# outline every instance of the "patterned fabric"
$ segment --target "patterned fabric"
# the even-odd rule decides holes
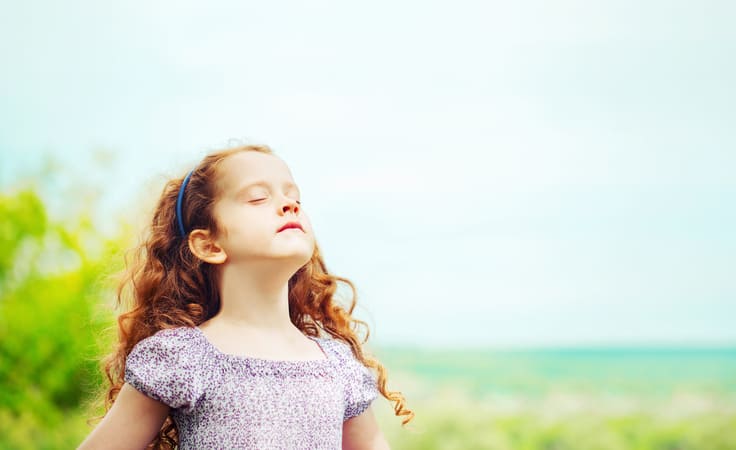
[[[367,409],[378,394],[376,379],[372,372],[355,359],[348,345],[330,337],[308,337],[316,342],[326,355],[325,359],[300,361],[270,360],[226,354],[218,350],[197,327],[180,327],[160,331],[136,344],[126,360],[125,381],[146,395],[171,407],[171,415],[178,428],[181,449],[341,449],[343,421],[358,415]]]

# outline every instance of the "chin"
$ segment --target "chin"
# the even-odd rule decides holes
[[[296,273],[298,271],[307,264],[309,263],[311,256],[306,256],[302,254],[297,255],[291,255],[283,260],[284,267],[290,267],[289,269],[292,273]]]
[[[314,246],[301,246],[298,249],[294,248],[294,251],[284,255],[286,258],[304,262],[304,264],[310,260],[314,252]]]
[[[314,247],[313,247],[307,251],[300,253],[300,255],[304,261],[304,263],[308,262],[311,258],[314,252]]]
[[[302,265],[309,261],[314,253],[316,247],[314,241],[308,240],[298,241],[293,241],[283,245],[279,245],[278,251],[275,247],[273,250],[277,252],[274,256],[286,259],[293,259],[296,261],[303,261]]]

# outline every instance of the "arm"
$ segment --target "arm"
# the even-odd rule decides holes
[[[152,399],[137,390],[127,383],[124,383],[114,403],[103,419],[80,445],[77,450],[112,449],[116,450],[145,448],[155,437],[169,413],[169,406]]]
[[[355,417],[350,418],[343,423],[343,429],[342,446],[343,450],[390,450],[389,445],[379,427],[372,410],[370,406],[366,411]]]

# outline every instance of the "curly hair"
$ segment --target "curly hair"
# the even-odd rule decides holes
[[[168,180],[155,207],[149,233],[133,251],[117,290],[117,306],[126,305],[128,309],[117,317],[118,341],[113,351],[102,360],[102,368],[109,385],[102,393],[106,413],[111,408],[123,384],[126,358],[138,342],[163,329],[184,326],[194,327],[213,317],[220,310],[220,295],[218,291],[218,273],[214,266],[202,261],[191,252],[186,239],[180,236],[175,211],[177,196],[184,178]],[[362,347],[370,335],[367,324],[352,317],[356,302],[356,289],[350,280],[329,273],[320,253],[317,243],[309,261],[288,280],[288,299],[291,322],[307,336],[319,336],[325,333],[348,344],[356,358],[365,366],[378,372],[377,386],[382,396],[394,404],[395,415],[402,417],[402,425],[406,425],[415,415],[405,405],[405,399],[401,392],[387,390],[386,370],[378,360],[364,353]],[[217,232],[218,226],[213,214],[213,206],[219,194],[217,184],[219,165],[228,157],[238,152],[251,151],[274,154],[266,145],[245,145],[217,151],[206,156],[193,171],[187,186],[187,200],[182,211],[182,219],[189,229],[205,229]],[[174,449],[178,443],[176,424],[170,414],[147,449]],[[353,291],[347,308],[333,299],[339,281],[347,284]]]

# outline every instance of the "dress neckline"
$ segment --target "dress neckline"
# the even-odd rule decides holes
[[[301,366],[320,365],[331,362],[331,357],[324,344],[324,339],[307,335],[305,336],[315,342],[325,356],[321,359],[297,360],[280,360],[260,358],[250,356],[227,353],[223,352],[212,343],[198,326],[193,327],[195,331],[209,350],[218,357],[233,361],[244,361],[266,365]]]

